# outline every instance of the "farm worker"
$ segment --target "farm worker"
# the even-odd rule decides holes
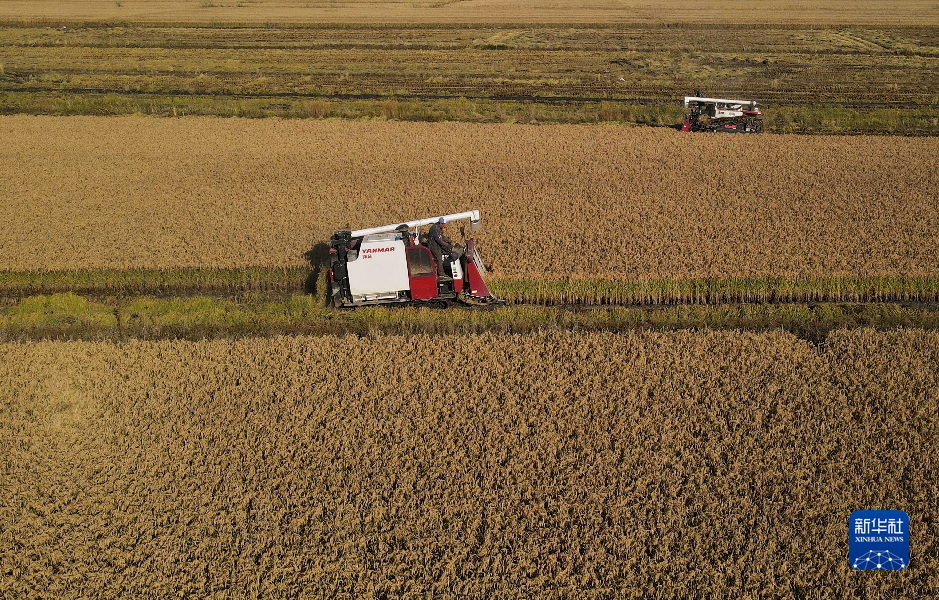
[[[429,239],[428,246],[435,259],[437,268],[438,279],[448,280],[450,279],[446,274],[443,267],[443,254],[446,250],[448,261],[451,260],[450,253],[453,248],[453,243],[451,239],[445,235],[444,230],[446,222],[442,216],[429,230]]]

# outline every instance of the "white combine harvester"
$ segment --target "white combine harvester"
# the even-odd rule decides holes
[[[469,219],[473,231],[480,230],[480,214],[478,210],[465,212],[364,229],[338,231],[331,237],[329,278],[333,305],[338,308],[382,304],[409,304],[445,307],[453,301],[473,305],[503,302],[490,293],[483,279],[486,270],[472,239],[465,239],[465,246],[454,245],[453,260],[444,265],[445,277],[439,277],[435,259],[427,245],[420,243],[420,227],[435,224],[441,219],[448,223]]]
[[[684,98],[684,107],[692,111],[686,115],[681,131],[689,132],[757,133],[762,132],[763,126],[762,114],[755,101],[723,99],[694,96]]]

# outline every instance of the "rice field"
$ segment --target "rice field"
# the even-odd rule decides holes
[[[934,0],[794,2],[742,0],[721,8],[683,0],[363,2],[359,1],[6,0],[0,4],[0,413],[0,598],[572,598],[724,598],[939,598],[939,548],[934,515],[939,489],[939,140],[935,90],[939,5]],[[325,244],[334,232],[468,210],[481,209],[484,229],[476,236],[493,291],[511,305],[484,311],[409,309],[328,310],[322,306]],[[685,136],[669,126],[682,112],[673,102],[693,86],[768,101],[767,126],[775,132],[904,132],[923,137],[852,135]],[[910,515],[911,564],[900,573],[857,573],[847,562],[847,517],[857,509],[901,509]],[[196,118],[192,114],[291,118]]]
[[[0,117],[0,185],[6,194],[0,210],[5,225],[0,234],[0,268],[13,271],[198,267],[223,268],[303,266],[305,254],[327,241],[332,232],[478,208],[484,217],[478,245],[495,277],[513,279],[595,279],[619,281],[749,277],[934,277],[939,263],[938,143],[935,138],[824,136],[688,136],[672,130],[599,126],[545,126],[316,121],[53,117]]]
[[[757,100],[764,109],[766,131],[776,133],[935,135],[939,130],[939,29],[934,26],[771,24],[762,21],[743,27],[732,22],[679,24],[602,22],[573,24],[501,23],[322,24],[138,23],[49,23],[0,21],[0,114],[212,116],[369,119],[430,122],[623,123],[668,126],[683,120],[682,97],[704,89],[706,95]],[[730,11],[700,11],[726,16]],[[736,1],[734,15],[744,15]]]
[[[931,529],[935,502],[939,363],[937,334],[915,330],[884,332],[863,329],[835,333],[820,347],[783,333],[699,332],[572,333],[251,338],[235,341],[32,342],[0,344],[0,475],[0,596],[33,598],[174,596],[287,598],[432,597],[711,598],[715,597],[924,598],[939,594],[937,540]],[[855,508],[905,509],[911,517],[912,561],[908,570],[879,577],[851,571],[847,558],[847,517]],[[446,375],[427,377],[445,347]]]

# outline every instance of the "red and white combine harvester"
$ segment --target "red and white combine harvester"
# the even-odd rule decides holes
[[[444,274],[439,277],[435,259],[427,244],[422,243],[419,228],[443,221],[447,223],[469,219],[473,231],[480,230],[480,214],[478,210],[352,231],[344,230],[336,232],[331,238],[329,278],[333,305],[337,307],[352,307],[369,305],[406,303],[439,307],[445,307],[454,301],[470,305],[488,304],[502,302],[491,294],[482,278],[486,270],[472,239],[466,239],[464,246],[454,245],[453,251],[443,255]]]
[[[680,131],[687,132],[757,133],[763,132],[763,120],[761,111],[758,109],[755,101],[720,99],[695,96],[684,98],[684,107],[692,110],[686,116]]]

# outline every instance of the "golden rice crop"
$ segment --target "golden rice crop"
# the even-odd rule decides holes
[[[192,342],[41,342],[0,345],[0,591],[2,597],[524,598],[933,597],[939,592],[939,543],[931,528],[936,495],[936,430],[939,423],[939,335],[916,330],[884,332],[860,330],[833,334],[820,348],[784,333],[695,332],[486,334],[477,336],[299,337]],[[847,516],[860,507],[904,509],[911,517],[912,559],[909,569],[875,578],[852,571],[847,562]]]
[[[545,126],[200,119],[0,117],[0,186],[3,190],[0,269],[277,266],[303,264],[302,254],[343,226],[365,227],[479,207],[485,230],[478,235],[483,256],[498,276],[517,278],[686,279],[690,278],[937,275],[939,232],[937,140],[933,138],[684,135],[672,130],[599,126]]]

